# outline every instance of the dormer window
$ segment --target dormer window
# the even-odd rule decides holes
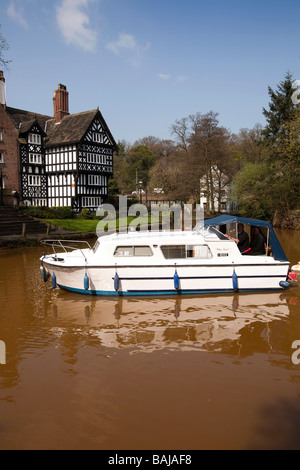
[[[93,137],[92,137],[94,142],[101,143],[103,143],[103,133],[98,132],[94,132],[92,133]]]
[[[30,133],[32,134],[29,134],[28,138],[28,142],[34,144],[39,144],[40,146],[41,142],[41,135],[37,134]]]

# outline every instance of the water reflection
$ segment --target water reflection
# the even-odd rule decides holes
[[[300,286],[281,293],[251,294],[220,296],[118,299],[88,297],[51,289],[50,283],[43,283],[39,267],[40,247],[0,252],[0,340],[5,341],[7,352],[6,365],[0,365],[0,449],[70,448],[75,449],[133,449],[263,448],[295,446],[299,414],[299,366],[291,362],[292,342],[300,337]],[[300,260],[300,235],[281,234],[291,264]]]
[[[58,338],[71,326],[86,339],[97,339],[101,345],[107,348],[129,348],[131,353],[148,352],[159,350],[196,350],[246,355],[259,351],[267,352],[280,347],[277,340],[288,326],[288,319],[293,308],[297,303],[297,298],[291,294],[287,295],[278,293],[196,297],[185,297],[130,299],[120,297],[117,300],[82,296],[61,291],[55,291],[50,301],[45,302],[42,310],[36,310],[36,315],[43,318],[49,325],[51,333]]]

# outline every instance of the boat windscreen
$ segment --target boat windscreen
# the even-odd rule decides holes
[[[220,240],[228,240],[228,237],[224,236],[224,234],[212,226],[206,226],[202,224],[200,224],[195,226],[194,230],[201,233],[205,239],[212,238],[212,239],[217,237]]]
[[[98,240],[97,240],[94,245],[93,248],[94,253],[95,253],[100,245],[100,241]]]

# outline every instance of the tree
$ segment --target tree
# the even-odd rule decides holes
[[[263,109],[263,113],[266,119],[267,123],[266,127],[263,129],[262,134],[269,143],[276,143],[277,139],[284,131],[284,124],[292,119],[295,113],[296,105],[293,103],[292,96],[294,92],[293,85],[292,76],[289,72],[285,74],[285,79],[278,84],[277,90],[273,91],[271,87],[268,87],[268,92],[270,97],[269,110]]]
[[[172,140],[162,140],[156,137],[152,136],[147,136],[149,137],[144,137],[138,140],[134,143],[134,146],[143,145],[147,147],[150,151],[154,153],[155,156],[157,160],[158,159],[166,155],[170,155],[173,151],[175,144]]]
[[[269,104],[269,111],[263,111],[267,119],[267,124],[263,132],[264,137],[269,149],[268,161],[269,165],[269,172],[273,177],[273,181],[272,186],[274,190],[273,195],[273,207],[281,213],[294,209],[299,207],[299,198],[300,184],[299,179],[300,147],[299,137],[300,133],[300,109],[292,98],[294,91],[293,83],[291,73],[286,73],[285,80],[280,83],[275,92],[269,88],[269,94],[272,100]]]
[[[271,98],[268,111],[263,108],[263,112],[267,119],[267,124],[260,134],[258,131],[241,132],[236,142],[236,155],[239,160],[239,170],[235,178],[233,185],[241,213],[256,218],[265,218],[272,219],[275,213],[286,214],[288,210],[300,208],[300,176],[299,172],[300,164],[300,110],[293,102],[292,97],[293,91],[291,75],[288,73],[275,92],[269,87],[268,91]]]
[[[189,118],[185,117],[180,120],[176,120],[174,125],[172,125],[171,130],[172,134],[174,134],[177,141],[178,145],[181,149],[185,150],[186,154],[188,151],[189,127]]]
[[[128,164],[126,160],[126,155],[130,147],[128,143],[124,141],[118,141],[118,150],[119,148],[118,154],[114,154],[114,178],[121,194],[126,194],[129,182],[128,171],[129,171]]]
[[[0,65],[6,68],[7,68],[8,63],[12,61],[8,60],[5,60],[4,56],[5,50],[6,52],[9,48],[9,46],[6,40],[3,36],[0,30]],[[2,27],[0,24],[0,28]]]
[[[128,182],[129,184],[128,189],[132,190],[136,188],[137,179],[143,182],[143,187],[147,188],[150,177],[150,170],[155,163],[156,159],[154,153],[149,150],[145,145],[140,145],[131,148],[126,155],[126,161],[128,165],[128,175],[129,179]]]
[[[198,113],[189,117],[191,124],[191,132],[189,137],[190,149],[194,157],[194,174],[198,181],[201,177],[204,182],[204,186],[207,200],[207,208],[208,212],[216,212],[215,201],[218,200],[218,209],[220,211],[221,199],[224,188],[230,181],[230,170],[231,154],[229,150],[230,133],[224,127],[220,126],[217,118],[218,114],[211,111],[205,114]]]
[[[282,208],[282,212],[292,209],[298,209],[300,206],[300,142],[299,138],[300,134],[300,109],[297,109],[290,120],[285,122],[282,127],[282,132],[279,137],[276,149],[276,158],[273,163],[273,171],[275,171],[281,175],[281,191],[279,195],[280,204]]]
[[[233,183],[233,196],[238,203],[240,213],[247,217],[260,219],[260,218],[269,220],[272,216],[273,212],[273,197],[274,193],[273,182],[274,182],[273,178],[270,174],[270,169],[267,162],[261,162],[257,163],[253,162],[248,162],[243,167],[235,176]]]
[[[151,179],[149,185],[152,189],[157,188],[162,188],[166,197],[171,200],[187,202],[193,191],[189,174],[186,170],[186,154],[184,150],[174,147],[173,148],[172,152],[166,154],[156,161],[156,163],[150,173]]]
[[[241,129],[238,135],[234,136],[232,140],[233,144],[233,149],[234,159],[236,163],[237,169],[241,169],[243,165],[250,162],[254,163],[258,163],[263,161],[267,158],[269,154],[269,150],[265,144],[264,139],[262,132],[263,129],[261,125],[256,124],[253,129]]]

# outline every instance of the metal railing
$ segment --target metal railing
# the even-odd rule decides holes
[[[87,241],[79,240],[61,240],[55,239],[53,240],[43,240],[42,239],[41,244],[48,246],[51,246],[55,255],[57,256],[58,254],[55,248],[59,248],[63,250],[66,253],[68,253],[68,249],[73,251],[77,250],[80,251],[85,260],[86,261],[87,261],[85,256],[82,250],[84,249],[77,246],[68,245],[65,243],[83,244],[88,245],[85,247],[91,250],[92,249],[90,245]]]

